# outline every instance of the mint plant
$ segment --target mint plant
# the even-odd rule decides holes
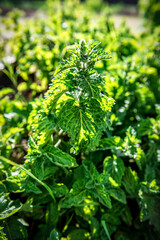
[[[83,215],[83,206],[89,208],[91,213],[97,211],[99,204],[108,208],[112,207],[110,196],[118,200],[122,203],[126,203],[125,194],[120,188],[121,179],[124,172],[124,165],[121,160],[116,169],[120,171],[117,184],[108,173],[111,169],[111,162],[106,161],[102,170],[99,172],[93,162],[86,159],[86,154],[95,149],[99,142],[103,132],[106,128],[110,110],[114,103],[112,98],[107,97],[106,88],[102,77],[95,69],[95,65],[97,61],[110,59],[110,53],[106,52],[99,48],[99,43],[95,42],[90,44],[83,40],[75,46],[75,50],[71,52],[71,57],[61,62],[55,73],[55,76],[44,98],[40,98],[31,113],[29,119],[29,128],[31,136],[29,142],[29,147],[25,168],[27,169],[31,168],[33,175],[42,181],[48,181],[50,188],[40,182],[45,188],[53,191],[54,197],[50,194],[57,213],[62,211],[72,218],[73,216],[67,213],[67,209],[77,208],[78,214]],[[34,183],[32,175],[24,185],[28,192],[40,193],[41,186],[32,187]],[[102,219],[103,225],[107,235],[109,235],[104,219]],[[62,176],[60,183],[55,182]],[[70,153],[67,149],[71,147]],[[115,163],[118,159],[115,157]],[[78,153],[81,154],[75,157]],[[56,222],[53,226],[56,227]],[[66,176],[63,176],[65,172]]]
[[[40,114],[37,120],[42,127],[44,121],[45,130],[41,132],[42,128],[40,126],[40,130],[37,134],[36,140],[41,139],[37,142],[40,144],[45,144],[49,141],[51,141],[50,136],[54,132],[50,130],[57,126],[61,130],[67,133],[67,135],[71,138],[70,142],[72,146],[71,152],[76,154],[80,151],[93,150],[97,145],[102,135],[102,131],[106,129],[107,124],[108,115],[114,102],[112,98],[107,97],[107,95],[103,79],[94,68],[97,61],[110,59],[110,52],[106,52],[99,48],[99,43],[95,42],[91,44],[87,43],[83,40],[76,46],[75,51],[71,51],[71,57],[61,62],[56,71],[55,76],[42,102],[43,108],[39,109]],[[38,123],[38,127],[34,129],[36,132],[39,127]],[[44,143],[44,135],[47,136]]]

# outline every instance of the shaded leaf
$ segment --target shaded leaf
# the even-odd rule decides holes
[[[50,234],[50,237],[46,239],[49,240],[59,240],[59,235],[57,231],[55,230],[57,229],[53,229]]]
[[[121,181],[122,177],[124,174],[125,167],[124,166],[123,160],[121,158],[117,158],[114,154],[113,158],[111,157],[109,157],[105,158],[104,162],[103,163],[103,170],[104,168],[103,172],[109,174],[110,174],[111,178],[113,178],[116,182],[117,183],[120,185],[121,185]]]
[[[11,216],[20,210],[21,206],[21,205],[18,199],[14,201],[10,200],[9,198],[9,194],[7,193],[1,193],[0,196],[0,220],[6,219],[7,218]]]
[[[20,219],[18,219],[14,217],[8,219],[6,219],[8,220],[4,222],[3,227],[4,225],[4,230],[6,234],[7,239],[10,240],[18,240],[22,239],[26,240],[28,239],[28,235],[26,227],[24,226],[23,225],[19,220]]]
[[[138,188],[139,188],[138,186],[139,180],[136,172],[134,171],[129,167],[125,169],[125,173],[123,179],[123,184],[126,190],[129,194],[130,196],[134,198],[135,197],[137,196],[138,192]]]
[[[111,187],[109,188],[108,186],[107,191],[113,198],[114,198],[118,201],[122,202],[122,203],[126,204],[126,197],[125,192],[121,189],[117,187]]]
[[[43,152],[43,156],[44,156],[49,160],[56,165],[64,167],[76,167],[78,166],[76,162],[75,158],[74,158],[70,155],[57,148],[52,145],[48,145],[44,148]]]

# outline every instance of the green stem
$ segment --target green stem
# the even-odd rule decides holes
[[[101,222],[104,229],[109,240],[111,240],[108,230],[106,224],[104,220],[101,221]]]
[[[30,172],[22,166],[4,157],[0,156],[0,159],[5,162],[12,165],[17,167],[19,168],[32,178],[38,182],[40,184],[48,191],[54,202],[56,201],[54,196],[50,187],[45,184],[45,183],[40,180]]]

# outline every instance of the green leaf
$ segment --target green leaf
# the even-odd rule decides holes
[[[43,152],[43,156],[44,156],[48,159],[53,163],[56,165],[63,167],[69,167],[69,168],[73,167],[77,167],[79,165],[76,162],[75,158],[74,158],[70,155],[57,148],[52,145],[48,145],[44,148]]]
[[[140,147],[140,145],[139,145],[141,141],[140,140],[136,138],[136,131],[131,127],[130,126],[127,130],[126,135],[125,139],[124,137],[123,150],[125,155],[130,157],[134,159],[140,169],[142,169],[143,164],[144,166],[145,159],[145,155],[143,151]]]
[[[109,182],[109,175],[105,174],[99,174],[95,166],[92,162],[85,160],[87,161],[83,161],[83,165],[86,171],[86,173],[85,175],[88,180],[88,181],[85,186],[89,191],[89,192],[93,197],[97,199],[98,198],[100,202],[104,205],[109,208],[111,208],[111,200],[108,192],[106,186]]]
[[[85,240],[89,239],[89,233],[84,229],[76,229],[74,230],[70,233],[69,233],[67,237],[68,239],[77,240],[83,240],[81,239]]]
[[[141,121],[139,125],[137,133],[139,137],[141,137],[147,135],[152,132],[152,124],[150,119],[148,118],[146,119],[141,119]]]
[[[84,200],[87,198],[88,194],[86,189],[85,188],[85,181],[84,179],[80,179],[77,181],[75,181],[70,191],[65,197],[60,200],[59,204],[59,208],[69,208],[73,206],[77,206],[78,208],[82,203],[83,205]]]
[[[40,240],[38,239],[45,240],[47,239],[48,240],[50,233],[51,229],[49,228],[47,224],[41,224],[38,226],[38,230],[34,237],[35,240]]]
[[[107,227],[105,221],[103,219],[102,224],[102,225],[104,229],[109,240],[111,240]]]
[[[58,223],[59,215],[57,204],[56,204],[52,202],[47,205],[46,218],[46,223],[48,227],[56,227],[57,221]]]
[[[107,174],[103,174],[105,173],[99,174],[99,173],[96,168],[94,164],[93,163],[88,161],[84,161],[83,164],[85,168],[85,175],[87,182],[85,187],[88,189],[92,189],[90,190],[97,188],[95,187],[103,186],[107,185],[109,182],[109,175]]]
[[[159,225],[160,227],[160,213],[159,215],[160,209],[160,203],[159,199],[160,200],[158,196],[156,197],[155,195],[154,200],[154,204],[150,210],[150,220],[152,224],[153,224],[157,231],[158,232],[160,232]]]
[[[16,192],[14,193],[18,192],[16,193],[20,192],[23,192],[24,190],[22,186],[22,180],[20,176],[16,176],[16,177],[14,176],[12,176],[8,178],[4,181],[8,191],[11,192]],[[17,175],[21,173],[17,171]]]
[[[76,215],[81,216],[84,220],[89,221],[96,213],[98,209],[98,205],[93,199],[91,196],[88,196],[84,201],[84,202],[83,206],[79,207],[76,207],[75,209]]]
[[[96,186],[94,190],[91,192],[94,197],[99,199],[100,202],[105,206],[109,208],[110,208],[112,207],[111,202],[111,200],[108,192],[106,188],[104,187],[106,186],[101,185],[103,186]]]
[[[138,188],[139,180],[136,172],[134,171],[129,167],[125,169],[125,173],[123,178],[123,182],[122,180],[124,186],[126,190],[132,198],[138,197],[137,196],[138,192]]]
[[[5,89],[1,89],[0,92],[0,98],[1,98],[6,95],[12,93],[14,93],[14,90],[10,88],[3,88]]]
[[[28,239],[28,235],[26,227],[21,223],[20,219],[15,218],[17,217],[13,217],[8,219],[3,223],[4,229],[4,231],[6,234],[7,239],[10,240],[12,239],[13,240],[23,239],[24,240]]]
[[[130,210],[130,209],[126,204],[126,206],[121,216],[123,221],[129,226],[131,226],[132,222],[132,218]]]
[[[32,164],[31,168],[33,173],[37,178],[38,176],[38,179],[42,180],[44,176],[44,160],[42,156],[37,156],[32,163]]]
[[[84,101],[79,102],[73,98],[68,97],[68,99],[63,99],[63,102],[61,102],[61,105],[57,111],[58,124],[71,138],[71,142],[74,146],[75,152],[79,151],[81,149],[91,149],[95,147],[98,143],[102,134],[102,132],[106,127],[106,112],[102,110],[100,103],[96,99],[92,98],[91,99],[87,99]]]
[[[41,157],[42,153],[41,155],[41,150],[38,145],[37,146],[33,138],[31,136],[28,141],[29,145],[28,154],[24,157],[31,159],[32,163],[37,157],[37,156]]]
[[[0,240],[7,240],[6,235],[3,230],[3,227],[0,227]]]
[[[98,239],[99,238],[100,230],[100,224],[98,220],[97,221],[96,217],[92,217],[91,220],[91,226],[90,224],[91,231],[91,235],[93,239]]]
[[[50,237],[46,239],[49,240],[59,240],[60,239],[59,236],[58,231],[57,233],[56,229],[53,229],[50,234]]]
[[[57,183],[56,185],[56,183],[52,185],[53,187],[53,192],[56,197],[61,197],[67,194],[68,193],[68,189],[65,184],[61,183]]]
[[[0,181],[0,193],[4,192],[5,194],[7,191],[6,186]]]
[[[149,219],[152,212],[155,207],[156,194],[158,194],[160,192],[159,187],[157,184],[155,178],[153,181],[149,183],[150,182],[141,182],[140,184],[141,188],[139,190],[138,194],[140,199],[139,200],[139,204],[141,209],[140,212],[140,219],[141,221],[145,221]],[[157,207],[158,209],[158,205],[157,203]]]
[[[121,224],[121,222],[118,216],[110,213],[106,213],[102,215],[101,221],[102,223],[102,221],[106,223],[106,227],[105,231],[106,233],[108,232],[107,236],[109,237],[109,232],[110,234],[110,235],[114,232],[116,231],[117,227],[117,226]]]
[[[87,189],[85,189],[86,181],[85,179],[79,179],[79,180],[74,182],[72,187],[70,191],[65,197],[60,200],[59,204],[59,208],[69,208],[73,206],[78,207],[84,206],[84,207],[88,205],[100,205],[96,202],[92,201],[89,200],[91,199],[90,192],[87,191]]]
[[[20,200],[17,200],[13,201],[9,199],[9,194],[7,193],[1,193],[0,196],[0,220],[6,219],[7,218],[11,216],[20,210],[21,206],[20,202],[18,201]]]
[[[107,187],[107,192],[114,198],[118,201],[122,202],[122,203],[126,204],[126,197],[125,192],[121,189],[117,187],[109,187],[111,188]]]
[[[103,170],[104,168],[103,172],[109,174],[110,174],[111,178],[113,178],[116,182],[117,183],[120,185],[121,185],[121,181],[122,177],[124,174],[125,167],[124,166],[123,160],[121,158],[117,158],[114,154],[112,159],[112,157],[109,157],[105,158],[104,162],[103,163]]]
[[[117,136],[113,136],[115,137],[110,137],[101,139],[99,145],[100,150],[115,149],[117,147],[121,147],[121,146],[123,142],[121,138]]]
[[[87,197],[88,195],[87,190],[79,191],[78,193],[76,192],[75,194],[74,190],[72,191],[68,194],[61,200],[60,200],[59,204],[59,208],[72,208],[70,207],[75,206],[77,207],[81,206],[81,205]]]
[[[42,192],[36,185],[34,181],[29,177],[28,177],[24,183],[24,187],[26,192],[32,192],[36,194],[41,194]]]

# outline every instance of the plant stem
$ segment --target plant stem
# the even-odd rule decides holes
[[[108,230],[106,224],[104,220],[101,221],[101,222],[104,229],[109,240],[111,240]]]
[[[50,187],[40,180],[30,172],[22,166],[2,156],[0,156],[0,159],[5,162],[12,165],[17,167],[21,169],[22,171],[26,172],[27,176],[28,175],[35,180],[45,188],[46,188],[47,192],[48,191],[54,202],[56,202],[55,198]]]

